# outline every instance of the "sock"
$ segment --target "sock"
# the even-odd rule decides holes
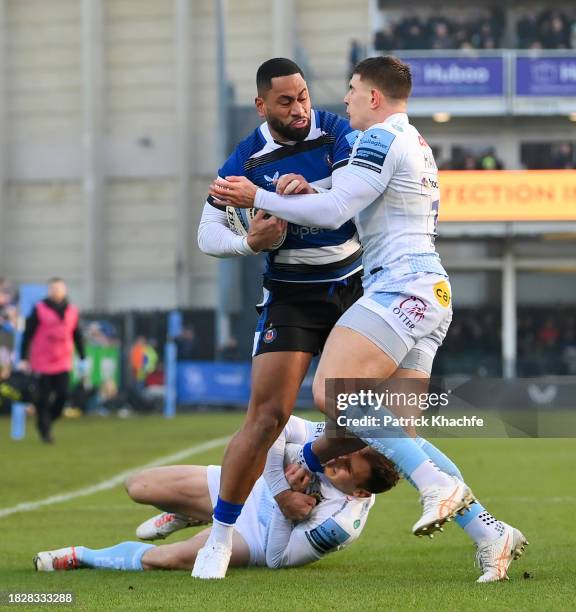
[[[489,513],[479,502],[475,502],[471,507],[470,512],[465,512],[463,516],[456,515],[455,521],[471,538],[476,544],[493,541],[501,536],[504,531],[504,525]]]
[[[108,548],[98,549],[92,549],[85,547],[76,547],[76,555],[81,564],[86,567],[98,569],[113,569],[127,571],[142,570],[142,558],[145,552],[155,546],[151,544],[145,544],[141,542],[131,542],[127,541]]]
[[[243,508],[243,504],[234,504],[221,499],[219,495],[216,505],[214,509],[213,522],[209,538],[207,543],[220,543],[228,548],[232,548],[232,543],[234,526]]]
[[[218,521],[219,523],[233,526],[236,522],[242,510],[244,504],[236,504],[225,501],[219,495],[214,511],[214,519]]]
[[[465,512],[462,516],[456,514],[455,521],[476,543],[494,540],[502,534],[504,528],[501,522],[496,519],[477,501],[471,507],[469,511]],[[430,442],[423,438],[418,438],[417,441],[421,448],[427,453],[430,458],[440,469],[449,474],[463,480],[462,474],[452,460]]]
[[[312,442],[309,442],[304,445],[302,449],[303,457],[305,461],[307,467],[311,472],[316,473],[324,473],[324,468],[312,448]]]
[[[444,472],[461,480],[464,481],[463,477],[457,466],[453,462],[453,461],[440,450],[427,440],[423,438],[419,437],[416,442],[432,461],[436,465]]]

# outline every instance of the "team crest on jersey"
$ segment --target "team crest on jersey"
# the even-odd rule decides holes
[[[358,519],[354,521],[353,525],[354,529],[358,529],[360,527],[361,521]]]
[[[277,335],[277,330],[273,328],[269,329],[264,333],[263,340],[266,343],[271,343],[276,339]]]
[[[271,177],[266,174],[265,173],[264,178],[267,182],[267,186],[271,186],[276,184],[279,178],[279,171],[276,171],[273,176],[274,177]]]

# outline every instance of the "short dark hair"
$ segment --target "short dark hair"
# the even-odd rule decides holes
[[[56,276],[55,277],[51,277],[48,282],[49,285],[56,283],[62,282],[63,283],[65,282],[63,278]]]
[[[407,99],[410,95],[412,87],[412,80],[410,67],[399,59],[393,56],[380,56],[367,58],[358,63],[353,70],[353,74],[358,74],[362,80],[370,81],[379,90],[388,97],[393,99],[402,100]]]
[[[362,453],[369,463],[371,467],[370,474],[364,482],[356,483],[359,488],[363,488],[370,493],[375,494],[386,492],[391,489],[398,483],[400,476],[393,462],[381,454],[370,448],[366,448]]]
[[[261,96],[272,87],[272,79],[276,77],[288,76],[294,74],[300,74],[304,79],[304,74],[301,68],[292,60],[285,58],[272,58],[263,63],[257,70],[256,80],[258,95]]]

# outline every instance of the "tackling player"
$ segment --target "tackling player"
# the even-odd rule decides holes
[[[334,178],[332,189],[324,194],[283,197],[258,189],[244,178],[230,176],[227,181],[217,180],[209,192],[219,201],[241,207],[254,207],[292,222],[334,227],[354,217],[364,250],[364,295],[338,321],[326,344],[314,382],[315,399],[320,409],[327,410],[324,396],[326,379],[369,378],[385,380],[390,377],[428,380],[436,351],[444,339],[452,317],[450,284],[434,246],[439,204],[439,193],[437,169],[430,147],[408,120],[406,108],[411,89],[410,68],[394,57],[374,57],[363,61],[355,68],[345,100],[352,127],[363,130],[356,141],[348,166]],[[450,459],[428,442],[414,440],[399,428],[380,439],[363,437],[360,429],[351,428],[369,445],[390,457],[405,476],[420,492],[425,512],[413,529],[415,535],[430,535],[474,500],[470,490],[463,482],[460,473]],[[504,579],[511,560],[520,556],[527,541],[518,530],[495,519],[478,503],[473,503],[471,513],[456,519],[477,544],[479,562],[483,572],[480,583]],[[313,445],[305,445],[303,456],[312,471],[321,471],[323,462],[341,452],[348,452],[363,445],[360,440],[349,440],[344,451],[341,441],[324,438]],[[289,176],[279,182],[290,183],[295,179]]]
[[[399,477],[389,460],[369,448],[329,462],[323,475],[311,477],[308,471],[296,465],[288,465],[285,476],[284,464],[290,462],[304,443],[313,440],[323,432],[325,425],[292,417],[269,453],[265,477],[258,480],[245,505],[234,531],[231,562],[233,566],[267,566],[274,569],[303,565],[317,561],[329,553],[346,547],[360,536],[375,500],[374,493],[387,491],[397,483]],[[126,486],[130,497],[140,503],[150,504],[167,511],[139,525],[136,535],[145,540],[162,539],[180,529],[210,522],[218,494],[220,479],[220,466],[174,466],[150,469],[129,478]],[[199,549],[209,536],[209,528],[187,540],[170,545],[156,546],[139,542],[123,542],[110,548],[94,549],[78,546],[37,553],[34,562],[37,570],[44,571],[96,568],[126,570],[191,569]],[[291,487],[309,505],[309,515],[299,523],[286,519],[274,501],[272,496]]]
[[[343,312],[361,296],[362,252],[354,224],[347,221],[329,230],[289,223],[286,239],[280,248],[267,254],[263,300],[258,306],[260,316],[255,336],[252,366],[251,396],[245,421],[228,446],[223,459],[220,498],[214,511],[214,527],[208,545],[227,555],[230,551],[233,528],[243,504],[263,469],[267,452],[289,418],[301,384],[313,357],[320,352],[330,331]],[[261,65],[257,73],[257,111],[266,121],[238,145],[218,173],[221,178],[231,174],[245,176],[265,190],[275,191],[279,176],[291,172],[302,177],[301,188],[310,193],[329,189],[332,180],[347,164],[354,136],[347,121],[331,113],[312,109],[307,87],[301,69],[291,60],[276,57]],[[252,223],[247,237],[237,236],[228,227],[225,211],[210,196],[204,208],[198,232],[198,241],[202,252],[219,257],[254,254],[273,245],[286,228],[284,222],[260,213]],[[286,490],[277,500],[289,517],[297,520],[302,509],[293,495]],[[214,574],[206,566],[201,577],[224,577]]]

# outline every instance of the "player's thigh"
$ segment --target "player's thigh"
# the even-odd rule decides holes
[[[158,506],[168,506],[172,504],[189,507],[189,512],[194,518],[210,521],[213,510],[210,496],[207,473],[207,468],[203,466],[178,465],[152,468],[139,472],[128,478],[126,485],[127,492],[131,498],[138,502]]]
[[[325,404],[326,380],[331,379],[353,379],[362,378],[387,379],[393,374],[397,367],[397,362],[370,339],[357,330],[337,325],[330,334],[325,346],[315,377],[313,386],[315,402],[320,409],[330,411],[330,407]]]
[[[184,541],[172,544],[158,546],[146,552],[142,560],[143,567],[147,570],[157,569],[178,570],[191,570],[194,565],[198,552],[205,544],[212,529],[208,528],[200,532],[191,538]],[[248,566],[250,562],[250,550],[244,539],[238,532],[234,531],[232,546],[231,566],[240,567]]]

